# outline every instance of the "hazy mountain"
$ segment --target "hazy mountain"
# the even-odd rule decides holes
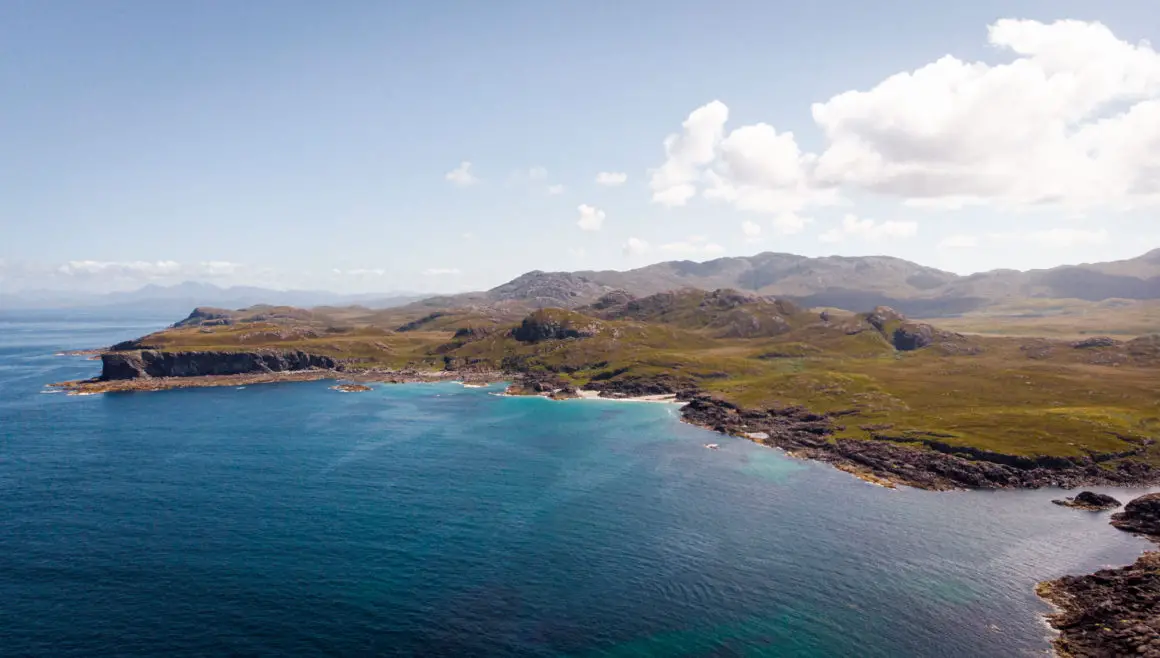
[[[1160,249],[1134,259],[1030,271],[999,270],[963,276],[892,257],[809,257],[780,253],[763,253],[748,257],[721,258],[704,262],[670,261],[626,271],[530,272],[488,291],[426,299],[421,304],[431,307],[484,305],[521,302],[534,307],[578,307],[592,302],[612,290],[622,290],[637,296],[685,288],[708,290],[731,289],[794,300],[807,307],[830,306],[860,311],[886,304],[914,316],[935,316],[962,313],[1004,301],[1025,298],[1066,298],[1096,301],[1114,298],[1137,299],[1160,299]]]
[[[0,300],[0,307],[7,309],[47,309],[66,308],[141,309],[185,312],[194,307],[205,306],[228,308],[241,308],[258,304],[282,305],[304,307],[359,304],[371,308],[386,308],[406,304],[424,297],[413,293],[382,293],[347,295],[324,291],[294,290],[278,290],[246,286],[222,287],[211,284],[195,282],[186,282],[170,286],[148,285],[136,290],[101,294],[87,294],[57,291],[30,291],[14,294],[5,294]]]

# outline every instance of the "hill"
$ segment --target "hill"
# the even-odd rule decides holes
[[[768,252],[749,257],[727,257],[703,262],[669,261],[627,271],[529,272],[492,290],[426,299],[419,304],[428,308],[515,305],[530,308],[554,307],[575,308],[593,303],[603,295],[616,289],[637,297],[687,288],[703,290],[732,289],[763,296],[774,296],[807,307],[832,307],[850,310],[889,306],[912,316],[936,318],[955,316],[1025,299],[1069,299],[1098,302],[1113,299],[1136,300],[1160,300],[1160,249],[1131,260],[1030,271],[998,270],[963,276],[891,257],[810,257]]]

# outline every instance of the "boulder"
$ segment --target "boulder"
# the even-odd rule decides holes
[[[907,322],[895,329],[891,337],[891,341],[895,348],[901,351],[911,351],[926,347],[933,343],[937,332],[931,325]]]
[[[1150,536],[1151,538],[1160,539],[1160,493],[1153,493],[1141,496],[1131,501],[1125,506],[1123,511],[1112,515],[1111,524],[1118,529]]]
[[[1084,491],[1074,497],[1071,497],[1059,500],[1053,500],[1053,504],[1080,509],[1098,511],[1118,508],[1122,505],[1118,500],[1113,497],[1088,491]]]

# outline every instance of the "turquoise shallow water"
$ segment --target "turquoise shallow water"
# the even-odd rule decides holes
[[[133,337],[164,323],[164,319],[0,316],[0,654],[38,656],[351,655],[680,656],[1041,656],[1049,646],[1033,584],[1042,579],[1131,561],[1147,544],[1108,527],[1106,516],[1051,506],[1059,491],[943,493],[883,490],[821,465],[789,459],[775,451],[681,425],[672,405],[506,398],[452,384],[380,386],[370,393],[340,394],[322,382],[83,397],[45,394],[43,383],[94,374],[99,364],[53,352]],[[718,452],[703,449],[707,440],[723,444]]]

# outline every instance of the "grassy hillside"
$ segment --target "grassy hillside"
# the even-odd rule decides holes
[[[340,359],[350,368],[469,368],[548,373],[576,386],[606,387],[651,381],[669,389],[696,388],[750,409],[799,405],[840,418],[839,437],[892,440],[919,446],[931,441],[1014,455],[1076,456],[1091,453],[1124,453],[1146,447],[1145,459],[1160,464],[1160,451],[1150,444],[1160,433],[1160,340],[1153,337],[1124,341],[1075,342],[1037,338],[964,335],[908,320],[883,308],[870,313],[807,310],[791,304],[728,291],[709,293],[685,290],[637,299],[614,293],[581,310],[543,309],[526,316],[522,310],[495,308],[372,311],[356,308],[303,310],[262,306],[239,312],[201,310],[179,325],[122,348],[154,347],[166,350],[250,350],[267,347],[299,349]]]
[[[1075,299],[1040,298],[1036,299],[1015,299],[955,317],[930,319],[944,328],[965,333],[1005,336],[1036,336],[1075,339],[1101,335],[1129,338],[1160,332],[1160,300],[1142,300],[1111,299],[1097,302]]]

